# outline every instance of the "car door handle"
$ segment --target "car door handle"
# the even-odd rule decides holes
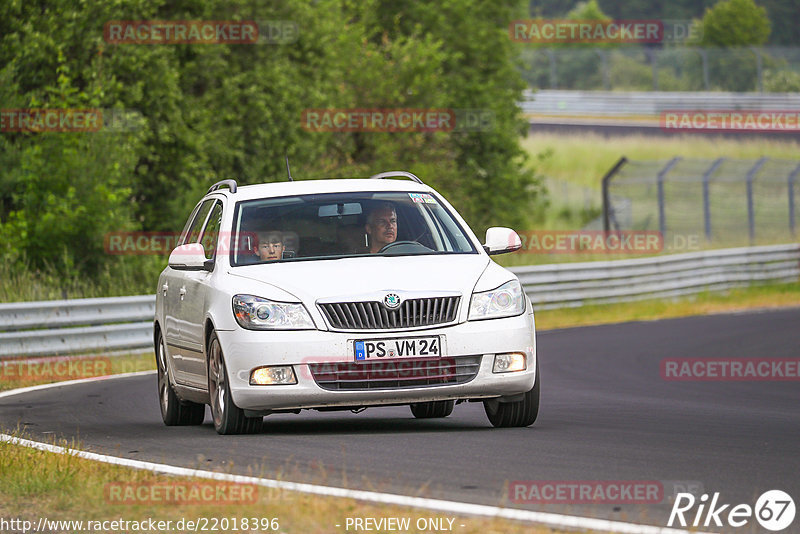
[[[168,284],[166,283],[162,285],[162,290],[163,296],[166,296],[167,294],[168,288]]]
[[[180,288],[179,293],[181,300],[183,300],[184,296],[185,296],[187,291],[185,286],[184,286]]]

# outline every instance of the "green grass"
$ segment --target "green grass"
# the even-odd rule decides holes
[[[7,360],[0,362],[0,391],[35,385],[110,374],[118,374],[151,370],[155,369],[155,357],[152,351],[141,352],[109,356],[102,353],[69,357],[72,367],[63,363],[66,358],[44,358],[26,359],[22,361]]]
[[[65,275],[52,268],[30,269],[18,264],[0,263],[0,302],[17,302],[136,295],[154,293],[159,273],[166,267],[167,259],[158,256],[122,257],[108,264],[104,269],[92,276],[76,273]]]
[[[543,310],[536,312],[536,321],[537,329],[542,330],[600,324],[645,320],[653,320],[746,310],[791,307],[800,307],[800,282],[758,285],[721,292],[706,292],[691,296],[667,299],[659,299],[622,303],[589,305],[578,308]]]
[[[798,142],[790,139],[726,138],[713,138],[688,135],[656,139],[644,136],[632,136],[609,138],[593,133],[579,134],[561,134],[537,133],[522,140],[522,145],[531,157],[530,164],[540,176],[546,176],[548,206],[535,212],[535,230],[576,230],[602,215],[601,179],[623,155],[633,161],[667,161],[676,156],[710,160],[720,157],[736,159],[756,159],[764,156],[775,159],[798,160]],[[780,188],[765,189],[762,183],[756,190],[754,206],[756,217],[756,240],[751,243],[747,234],[747,215],[743,184],[740,189],[741,199],[731,196],[729,191],[712,189],[712,213],[716,214],[713,223],[713,242],[705,242],[699,184],[690,189],[677,189],[674,184],[668,192],[671,200],[667,208],[668,233],[665,237],[665,246],[677,239],[696,238],[699,246],[693,250],[701,250],[793,242],[787,222],[777,222],[787,210],[786,192]],[[649,214],[651,230],[657,222],[657,206],[653,194],[640,187],[631,186],[616,192],[630,197],[634,204],[634,228],[640,228]],[[618,259],[626,257],[579,254],[564,255],[517,254],[499,260],[505,266]],[[688,252],[690,248],[676,249],[667,246],[665,253]]]
[[[173,477],[81,459],[73,456],[40,451],[6,443],[0,443],[0,517],[28,520],[36,525],[40,517],[56,520],[116,520],[139,521],[149,518],[176,523],[181,519],[226,518],[230,524],[232,518],[278,518],[279,530],[259,529],[254,531],[294,534],[343,532],[346,517],[410,517],[413,526],[418,518],[454,518],[454,530],[464,534],[550,534],[562,531],[507,520],[457,516],[395,506],[371,504],[344,498],[325,497],[248,485],[239,491],[249,499],[228,499],[226,503],[213,499],[190,502],[182,499],[168,503],[163,498],[145,500],[135,497],[128,503],[122,504],[111,499],[108,484],[133,484],[135,488],[148,487],[172,488],[192,482],[211,489],[210,495],[216,495],[216,488],[227,484],[210,480]],[[80,443],[59,442],[58,446],[82,449]],[[25,437],[18,430],[10,433]],[[418,491],[423,496],[427,493],[423,488]],[[176,531],[174,525],[168,532]]]
[[[781,159],[798,160],[798,142],[789,138],[785,140],[750,138],[745,139],[701,137],[688,134],[678,137],[655,138],[644,136],[632,136],[609,138],[594,133],[571,134],[536,133],[522,139],[522,147],[532,156],[532,164],[540,174],[559,180],[564,180],[578,185],[600,189],[602,178],[623,155],[632,160],[668,160],[674,157],[711,159],[721,157],[741,159],[755,159],[763,156]],[[539,154],[548,154],[539,160]]]

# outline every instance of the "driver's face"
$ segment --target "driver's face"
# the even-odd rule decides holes
[[[397,217],[395,211],[391,209],[386,208],[375,211],[371,216],[371,222],[366,224],[366,231],[370,238],[371,251],[376,252],[386,245],[395,242],[397,235]]]

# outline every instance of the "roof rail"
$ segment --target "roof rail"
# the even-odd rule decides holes
[[[207,194],[226,186],[228,187],[231,193],[237,193],[237,182],[232,179],[225,179],[227,180],[222,180],[216,183],[209,188]]]
[[[420,184],[424,184],[420,178],[413,174],[409,172],[405,171],[387,171],[370,176],[370,179],[382,179],[394,177],[402,177],[409,178],[416,182]]]

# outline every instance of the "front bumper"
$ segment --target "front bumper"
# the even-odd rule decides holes
[[[443,400],[508,396],[526,392],[534,386],[536,365],[535,328],[532,312],[515,317],[468,322],[446,327],[397,332],[367,331],[356,333],[321,331],[254,331],[242,329],[217,332],[226,362],[233,401],[239,408],[256,411],[355,406],[370,406]],[[308,364],[336,362],[354,362],[353,341],[359,339],[370,339],[426,336],[442,334],[447,357],[464,356],[482,356],[477,375],[468,383],[392,389],[342,390],[333,391],[321,388],[315,381]],[[268,365],[292,365],[298,382],[293,385],[254,386],[248,384],[251,369]],[[526,370],[512,373],[492,373],[495,353],[525,352],[527,362]]]

